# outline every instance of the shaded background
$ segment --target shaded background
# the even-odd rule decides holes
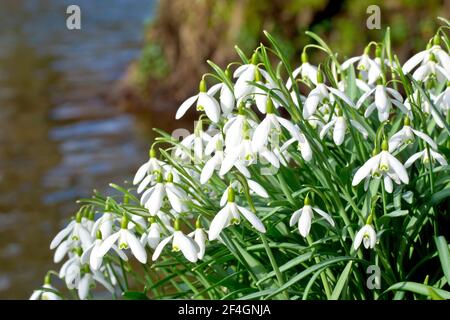
[[[75,200],[89,195],[94,188],[102,192],[111,192],[107,187],[109,182],[122,183],[133,175],[139,164],[146,160],[154,126],[169,130],[189,124],[173,121],[174,110],[179,102],[194,92],[200,75],[207,70],[205,60],[209,58],[222,65],[236,58],[233,47],[237,43],[247,54],[263,39],[261,30],[267,29],[279,37],[293,60],[298,61],[299,49],[310,40],[303,35],[307,29],[317,32],[336,50],[345,56],[361,52],[368,41],[381,39],[383,31],[366,29],[366,7],[374,3],[380,5],[382,27],[391,26],[394,47],[402,58],[423,47],[436,30],[438,16],[449,18],[449,1],[428,1],[408,0],[396,1],[258,0],[160,0],[34,0],[2,0],[0,4],[0,298],[28,298],[34,288],[40,286],[47,270],[60,268],[52,264],[53,253],[48,248],[52,238],[77,208]],[[71,4],[80,5],[82,14],[82,30],[66,30],[66,7]]]

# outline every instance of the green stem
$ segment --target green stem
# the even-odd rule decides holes
[[[278,266],[274,257],[271,249],[264,234],[261,234],[261,239],[265,248],[266,252],[268,256],[273,269],[276,275],[279,286],[281,287],[284,285],[284,281],[283,276]],[[285,299],[289,299],[289,295],[287,291],[283,291],[283,296],[284,294]]]

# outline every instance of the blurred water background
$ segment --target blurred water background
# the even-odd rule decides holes
[[[154,0],[68,1],[64,0],[10,1],[1,0],[0,9],[0,298],[28,298],[34,288],[39,287],[47,270],[55,267],[52,263],[52,253],[49,249],[50,240],[76,209],[75,199],[91,194],[93,187],[104,192],[109,182],[120,183],[131,176],[136,168],[146,157],[151,135],[150,122],[144,115],[125,114],[108,98],[115,82],[122,76],[130,61],[136,57],[142,45],[143,29],[153,10]],[[80,5],[82,14],[82,30],[69,31],[66,27],[66,7],[71,4]]]

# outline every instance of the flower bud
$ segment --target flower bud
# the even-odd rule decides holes
[[[233,188],[230,187],[228,190],[228,202],[231,203],[235,202],[235,194]]]
[[[202,79],[199,84],[199,92],[207,93],[205,92],[207,92],[207,88],[206,83],[204,79]]]

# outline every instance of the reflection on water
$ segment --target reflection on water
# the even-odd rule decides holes
[[[108,182],[121,182],[132,175],[137,165],[145,159],[150,137],[149,122],[120,112],[108,99],[108,93],[129,62],[138,53],[144,23],[152,11],[152,0],[65,1],[61,0],[17,1],[2,0],[0,15],[0,259],[0,298],[28,298],[32,289],[40,285],[47,269],[53,267],[49,244],[52,237],[64,223],[65,219],[76,209],[75,200],[90,193],[92,189],[105,190]],[[68,31],[65,26],[65,9],[70,4],[79,4],[82,12],[82,31]]]

